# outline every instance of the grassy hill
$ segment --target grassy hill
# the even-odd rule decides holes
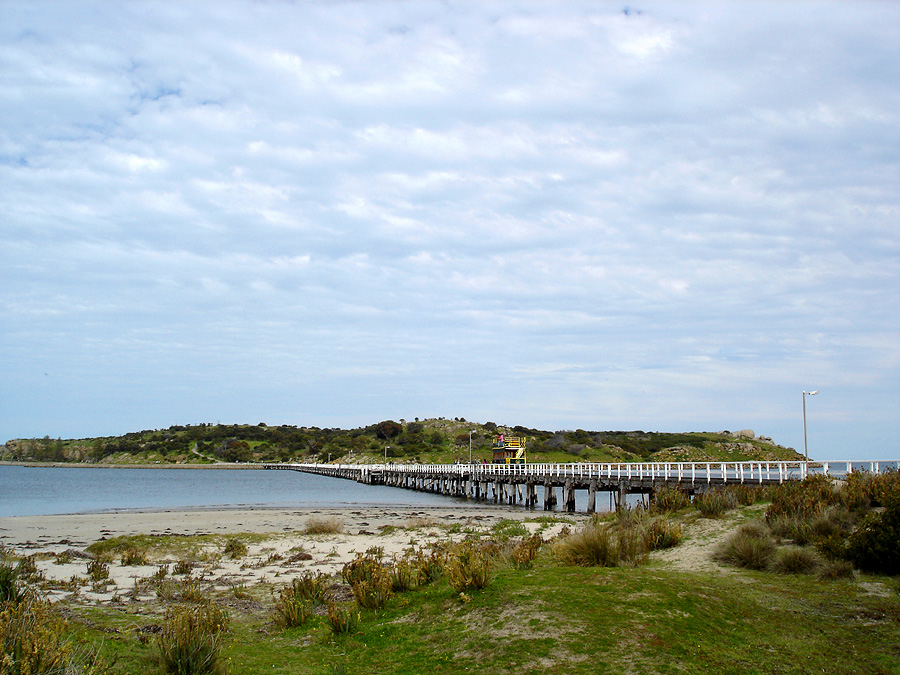
[[[634,431],[539,430],[519,426],[507,427],[490,422],[476,423],[461,419],[432,418],[420,421],[388,420],[356,429],[255,425],[200,424],[134,432],[121,436],[80,439],[15,439],[0,448],[0,461],[88,462],[123,464],[301,461],[365,463],[385,461],[432,463],[449,463],[469,460],[470,438],[472,461],[491,460],[490,446],[498,432],[527,438],[529,462],[745,461],[754,460],[794,460],[803,457],[795,451],[748,432],[700,432],[678,433]]]

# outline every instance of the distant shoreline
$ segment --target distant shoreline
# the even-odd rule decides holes
[[[261,464],[245,463],[188,464],[175,464],[171,463],[149,464],[140,463],[130,464],[78,463],[57,462],[11,461],[0,461],[0,466],[19,466],[33,468],[77,468],[110,469],[239,469],[261,470],[265,467]]]

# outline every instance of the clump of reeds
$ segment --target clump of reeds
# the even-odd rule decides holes
[[[103,562],[99,559],[93,559],[88,562],[86,568],[86,572],[89,579],[94,582],[97,582],[105,580],[109,578],[109,565]]]
[[[787,546],[778,549],[771,563],[772,571],[783,574],[811,574],[816,572],[821,563],[821,558],[815,550],[807,547]]]
[[[845,560],[835,559],[833,560],[826,560],[822,561],[817,570],[817,577],[821,580],[826,581],[844,579],[853,577],[855,573],[855,569],[852,563]]]
[[[246,543],[239,538],[235,537],[229,537],[224,545],[223,550],[224,555],[232,559],[238,559],[248,554],[248,548]]]
[[[339,534],[343,532],[344,524],[340,518],[334,517],[321,518],[319,517],[310,517],[307,521],[303,532],[306,534]]]
[[[446,563],[445,572],[448,582],[453,589],[460,593],[469,590],[476,590],[485,588],[489,584],[492,564],[490,556],[478,542],[467,540],[455,546],[451,551]]]
[[[609,528],[596,523],[590,522],[577,531],[564,537],[557,541],[554,547],[554,555],[561,564],[565,565],[591,567],[595,566],[610,567],[618,564],[619,554],[617,543]]]
[[[331,630],[335,635],[348,634],[355,632],[360,619],[360,615],[356,608],[350,605],[342,603],[334,603],[328,602],[326,612],[326,619]]]
[[[766,526],[757,520],[742,526],[720,545],[714,554],[714,558],[720,562],[753,570],[765,570],[770,566],[774,557],[776,548],[775,542]]]
[[[364,553],[358,553],[353,560],[345,564],[342,569],[342,577],[351,587],[354,597],[361,608],[378,609],[384,606],[393,594],[393,582],[390,573],[381,561],[382,549],[378,547],[372,547]]]
[[[9,600],[0,602],[0,673],[15,675],[62,675],[72,673],[82,673],[86,675],[99,675],[105,672],[104,664],[90,651],[78,650],[63,637],[65,623],[55,612],[50,603],[24,594],[17,601]]]
[[[223,639],[223,633],[227,630],[228,616],[226,612],[214,605],[208,604],[168,607],[156,641],[157,657],[164,673],[175,675],[217,675],[224,672],[224,665],[221,660],[220,655]]]
[[[531,567],[535,558],[543,545],[543,539],[539,533],[535,533],[527,537],[523,538],[514,545],[509,554],[510,559],[514,567],[518,569],[526,569]]]
[[[690,505],[690,496],[682,490],[675,487],[663,486],[654,492],[651,507],[654,513],[673,513],[681,510]]]
[[[275,599],[274,614],[275,623],[284,628],[291,628],[305,625],[313,614],[313,604],[309,599],[297,593],[296,587],[291,585],[285,585]]]
[[[15,566],[4,564],[0,564],[0,603],[8,603],[17,604],[24,599],[26,592],[19,582],[19,570]]]
[[[185,559],[181,559],[176,562],[173,566],[172,573],[174,575],[190,575],[194,567],[194,562],[190,560]]]
[[[415,554],[408,550],[403,556],[394,556],[388,568],[393,592],[400,593],[408,591],[414,588],[418,585],[419,577],[419,573],[416,562]]]
[[[146,565],[148,562],[148,557],[145,551],[136,547],[129,547],[122,550],[120,559],[122,566],[135,566]]]
[[[726,492],[718,489],[714,489],[706,492],[696,494],[693,500],[693,504],[703,517],[712,518],[718,518],[728,510],[730,501]]]

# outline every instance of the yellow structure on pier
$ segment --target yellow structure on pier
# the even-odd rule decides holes
[[[493,454],[492,464],[526,464],[526,441],[525,437],[506,437],[501,433],[492,446]]]

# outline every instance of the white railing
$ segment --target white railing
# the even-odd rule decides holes
[[[812,474],[825,474],[840,479],[853,471],[880,473],[900,468],[900,460],[832,460],[822,462],[784,461],[637,463],[511,464],[368,464],[362,465],[340,464],[273,464],[266,467],[291,469],[319,473],[346,472],[364,474],[388,472],[419,475],[466,476],[478,481],[508,477],[544,479],[617,480],[739,483],[782,482],[788,480],[801,480]]]

